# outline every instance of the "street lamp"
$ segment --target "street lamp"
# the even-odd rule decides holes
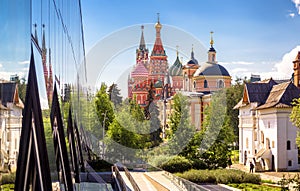
[[[105,146],[104,142],[105,132],[105,123],[107,111],[106,109],[105,113],[102,113],[102,114],[104,117],[102,125],[103,129],[103,130],[102,134],[103,132],[102,143],[102,158],[104,161],[104,154]]]

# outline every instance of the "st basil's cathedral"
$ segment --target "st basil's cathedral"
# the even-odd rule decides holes
[[[164,48],[161,37],[161,33],[162,25],[159,20],[155,23],[156,37],[154,45],[150,55],[144,39],[144,26],[141,26],[141,35],[139,47],[136,50],[136,63],[128,77],[128,97],[137,101],[137,103],[143,107],[147,107],[149,103],[149,92],[151,92],[152,101],[158,105],[160,111],[163,110],[161,104],[167,102],[166,99],[171,100],[173,95],[180,92],[189,98],[190,106],[190,112],[192,120],[196,128],[200,128],[203,117],[203,106],[210,103],[211,94],[217,90],[231,86],[231,76],[225,67],[217,63],[216,54],[213,37],[211,31],[210,47],[207,53],[208,57],[206,62],[200,64],[195,57],[193,49],[192,48],[190,60],[186,64],[182,64],[177,53],[177,57],[173,65],[169,67],[168,62],[168,57]],[[166,116],[161,116],[161,120],[165,122]]]

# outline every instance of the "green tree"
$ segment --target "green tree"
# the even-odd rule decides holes
[[[24,77],[22,78],[19,80],[19,78],[16,82],[18,86],[18,92],[19,96],[23,103],[25,103],[26,89],[27,87],[26,80]]]
[[[239,130],[238,126],[239,120],[238,116],[239,114],[239,110],[237,109],[233,109],[236,104],[241,100],[243,93],[244,85],[247,80],[246,79],[246,78],[242,80],[241,78],[236,78],[235,83],[230,87],[226,89],[226,105],[227,103],[226,115],[228,118],[227,125],[231,126],[233,128],[235,137],[235,141],[238,141],[239,134]]]
[[[128,102],[124,101],[119,109],[115,114],[115,117],[108,129],[106,142],[107,146],[107,157],[114,159],[123,159],[130,160],[136,157],[137,151],[141,149],[147,148],[151,146],[151,142],[149,134],[150,123],[146,120],[144,120],[143,113],[139,105],[132,101]]]
[[[186,146],[192,137],[193,137],[196,130],[194,126],[191,123],[189,112],[189,103],[187,97],[179,93],[178,93],[173,97],[172,113],[170,117],[170,121],[169,125],[170,129],[167,136],[169,137],[170,154],[176,154],[181,151],[181,155],[186,155]]]
[[[105,121],[104,126],[106,130],[107,130],[109,126],[112,122],[114,118],[114,113],[113,106],[106,91],[107,89],[107,85],[106,87],[105,83],[102,83],[100,89],[96,94],[95,99],[96,112],[99,120],[101,123]]]
[[[117,108],[121,105],[122,101],[122,97],[120,95],[120,89],[116,86],[118,85],[113,83],[109,88],[108,92],[110,101],[114,104],[115,108]]]
[[[203,123],[203,127],[200,134],[198,136],[198,144],[200,143],[199,149],[199,153],[200,157],[205,161],[210,168],[226,167],[227,163],[231,153],[228,147],[234,140],[234,133],[233,128],[230,124],[230,119],[226,112],[228,111],[226,107],[227,106],[226,99],[226,89],[224,89],[219,91],[212,95],[212,99],[210,104],[205,110],[205,117]]]
[[[161,128],[161,123],[158,116],[159,116],[159,112],[158,108],[156,104],[152,103],[149,107],[150,121],[150,135],[152,143],[153,143],[152,146],[158,146],[162,141],[162,139],[160,135],[162,131]]]
[[[298,99],[294,99],[292,103],[293,106],[292,111],[290,115],[290,119],[294,125],[298,128],[300,128],[300,98],[296,98]],[[300,146],[300,134],[298,131],[297,134],[296,142],[298,146],[299,148]]]

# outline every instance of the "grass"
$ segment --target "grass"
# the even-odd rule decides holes
[[[250,191],[254,190],[267,191],[281,191],[281,188],[276,188],[263,185],[254,184],[248,183],[243,183],[239,184],[235,183],[230,183],[232,184],[226,184],[229,186],[235,188],[237,188],[243,191]]]
[[[238,183],[249,183],[260,184],[261,180],[260,176],[258,175],[247,173],[239,170],[231,169],[227,169],[207,170],[196,170],[192,169],[183,173],[176,173],[176,175],[182,178],[186,179],[190,181],[198,184],[205,183],[219,183],[223,184]]]
[[[0,188],[1,191],[10,191],[14,189],[14,184],[3,184],[5,185],[1,185]]]

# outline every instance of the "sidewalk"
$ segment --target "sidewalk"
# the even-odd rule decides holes
[[[284,174],[286,175],[286,179],[288,175],[294,176],[294,175],[298,173],[294,172],[255,172],[252,174],[256,174],[260,175],[261,179],[264,180],[270,180],[276,183],[281,180]],[[249,173],[250,167],[246,166],[242,164],[234,164],[230,167],[233,169],[238,169]]]

